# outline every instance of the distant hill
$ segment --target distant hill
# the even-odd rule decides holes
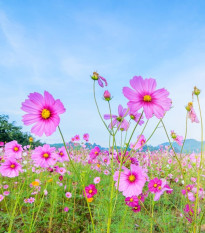
[[[200,152],[201,148],[201,142],[194,139],[187,139],[185,142],[183,150],[183,153],[189,153],[196,152]],[[144,146],[143,151],[145,151],[148,149],[151,151],[158,150],[161,148],[165,148],[166,146],[170,146],[169,142],[165,142],[157,146],[147,145]],[[102,150],[108,150],[108,148],[102,147],[101,146],[96,144],[96,143],[93,144],[89,143],[85,143],[86,147],[87,148],[91,149],[97,146]],[[180,152],[181,150],[181,146],[179,146],[175,141],[172,145],[176,152]],[[59,148],[63,146],[63,143],[57,143],[53,144],[49,144],[52,146]],[[68,143],[73,146],[74,146],[74,143],[70,142]],[[204,140],[203,144],[204,142],[204,146],[205,145],[205,141]],[[127,149],[130,150],[130,149],[131,148]]]

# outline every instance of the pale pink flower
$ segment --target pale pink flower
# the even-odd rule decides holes
[[[15,139],[14,141],[9,142],[5,144],[5,155],[9,157],[15,158],[16,159],[20,159],[22,156],[22,152],[23,150],[21,145],[19,144],[18,143]]]
[[[96,184],[100,182],[100,177],[95,177],[94,180],[95,185]]]

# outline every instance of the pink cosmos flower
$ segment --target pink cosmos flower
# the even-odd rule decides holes
[[[193,122],[198,123],[199,123],[198,117],[197,116],[193,107],[192,107],[188,113],[188,118],[191,119],[192,124]]]
[[[21,145],[19,144],[18,143],[15,139],[14,141],[12,141],[8,143],[5,144],[5,154],[6,156],[14,158],[19,159],[22,157],[22,152],[23,150]]]
[[[137,196],[133,196],[131,197],[126,197],[125,200],[126,205],[131,206],[129,207],[133,207],[137,205],[138,205],[138,200]]]
[[[142,167],[131,164],[130,167],[130,171],[128,168],[124,167],[123,166],[124,171],[121,172],[119,182],[119,191],[123,192],[123,195],[126,197],[136,196],[142,193],[142,190],[145,184],[146,180],[146,175]],[[116,181],[115,185],[117,188],[118,184],[119,171],[116,171],[113,176],[115,181]]]
[[[28,199],[27,198],[27,202],[31,204],[32,203],[35,201],[35,198],[31,197]]]
[[[133,212],[140,212],[141,210],[141,206],[138,204],[136,204],[132,209]]]
[[[4,189],[8,189],[9,185],[4,185],[3,187]]]
[[[108,170],[104,170],[104,174],[107,175],[111,174],[110,173]]]
[[[46,144],[45,145],[36,147],[32,154],[31,158],[32,158],[36,166],[38,166],[48,168],[49,166],[53,166],[56,162],[57,161],[56,158],[57,157],[55,152],[56,148],[54,147],[50,147],[50,145]]]
[[[50,136],[52,134],[56,131],[56,127],[59,125],[60,121],[59,114],[65,113],[65,109],[62,103],[59,99],[55,100],[52,95],[48,92],[44,90],[44,96],[43,96],[39,93],[36,92],[32,93],[28,96],[30,98],[25,100],[26,101],[22,103],[22,110],[28,113],[24,115],[22,121],[23,121],[25,125],[29,125],[33,124],[35,125],[31,128],[31,132],[38,136],[42,136],[44,132],[46,136]]]
[[[72,196],[73,195],[69,192],[66,192],[65,196],[68,198],[71,198]]]
[[[183,136],[176,135],[176,134],[172,129],[171,134],[171,136],[176,143],[181,146],[183,145]]]
[[[98,80],[98,84],[102,87],[104,87],[103,81],[105,84],[105,86],[107,86],[107,82],[106,79],[101,76],[96,72],[93,72],[93,76],[91,78],[94,80]]]
[[[188,204],[186,204],[184,209],[183,209],[186,215],[187,220],[191,223],[192,221],[192,219],[194,215],[194,211],[190,205]]]
[[[75,135],[74,139],[75,137],[75,141],[80,141],[80,136],[79,135]]]
[[[95,177],[94,180],[95,185],[96,184],[100,182],[100,177]]]
[[[92,198],[96,193],[97,195],[97,190],[95,186],[96,185],[91,184],[85,187],[84,197],[86,192],[86,197],[88,198]]]
[[[148,188],[151,193],[157,193],[161,188],[162,184],[162,180],[157,178],[153,178],[155,179],[150,180],[148,184]]]
[[[65,212],[68,212],[69,210],[68,206],[67,208],[66,206],[64,209]]]
[[[90,154],[89,154],[91,159],[95,159],[99,154],[101,150],[100,149],[99,147],[94,147],[96,148],[91,149]]]
[[[135,76],[130,80],[130,84],[133,89],[126,87],[123,88],[123,93],[125,97],[129,100],[128,105],[131,111],[137,111],[142,108],[143,108],[146,118],[149,119],[154,115],[159,119],[163,117],[165,113],[165,112],[169,110],[171,106],[171,99],[168,98],[169,92],[165,89],[164,88],[156,90],[156,80],[151,78],[143,80],[144,79],[140,76]]]
[[[7,158],[5,162],[1,164],[0,168],[0,172],[2,176],[11,177],[15,177],[19,176],[19,172],[23,172],[22,167],[16,160],[12,158]]]
[[[2,146],[4,146],[4,142],[0,141],[0,146],[4,147]]]
[[[112,123],[110,123],[109,128],[113,128],[116,124],[119,131],[119,129],[121,130],[125,130],[125,131],[129,128],[129,124],[127,120],[124,118],[123,120],[123,117],[126,117],[128,113],[126,107],[124,110],[121,104],[120,106],[119,104],[118,108],[118,112],[119,116],[115,115],[105,114],[103,118],[107,120],[112,118]]]
[[[145,122],[142,120],[144,118],[142,114],[142,116],[141,118],[141,113],[137,113],[139,112],[137,111],[130,110],[129,113],[130,118],[136,122],[137,123],[138,121],[140,122],[138,124],[141,125]],[[139,121],[139,118],[141,120]]]
[[[143,135],[139,135],[137,138],[137,143],[132,144],[131,142],[130,147],[131,148],[135,150],[139,149],[140,147],[140,152],[142,150],[143,146],[146,142],[145,136]]]
[[[0,194],[0,203],[4,198],[4,196]]]
[[[64,175],[66,173],[66,169],[64,167],[60,167],[56,170],[59,174]]]
[[[66,161],[70,161],[69,160],[65,147],[60,147],[62,148],[58,149],[58,154],[57,152],[58,157],[58,161],[62,163]]]
[[[87,133],[83,135],[83,139],[87,142],[89,141],[89,134]]]
[[[166,191],[167,192],[171,192],[174,190],[170,188],[169,185],[166,184],[166,181],[162,181],[161,187],[158,187],[158,190],[155,195],[154,200],[154,201],[158,201],[163,193]]]

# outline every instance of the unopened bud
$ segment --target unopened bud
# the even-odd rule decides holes
[[[99,76],[100,75],[96,72],[93,72],[93,75],[90,77],[94,80],[98,80]]]
[[[200,93],[200,91],[195,85],[193,93],[194,94],[198,96]]]
[[[111,95],[109,91],[107,89],[104,93],[104,95],[103,95],[105,100],[108,101],[112,100],[111,99]]]

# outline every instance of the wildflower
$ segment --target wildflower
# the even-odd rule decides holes
[[[74,135],[75,141],[80,141],[80,136],[79,135],[75,135],[75,137]]]
[[[35,181],[37,180],[33,181],[32,184],[31,182],[32,186],[39,186],[40,182],[39,184],[39,181]]]
[[[18,143],[15,139],[14,141],[12,141],[8,143],[5,144],[5,155],[9,157],[15,158],[16,159],[20,159],[22,156],[22,152],[23,150],[21,145],[19,144]]]
[[[62,163],[65,161],[69,161],[69,160],[65,147],[62,147],[58,149],[58,154],[57,152],[58,157],[58,161]]]
[[[67,208],[66,206],[64,209],[65,212],[68,212],[69,210],[68,206]]]
[[[186,204],[184,209],[183,209],[186,215],[187,220],[191,223],[192,221],[192,219],[194,215],[194,211],[189,204]]]
[[[33,138],[31,137],[29,137],[29,141],[30,143],[33,142]]]
[[[183,144],[183,136],[176,135],[176,134],[172,129],[171,134],[171,136],[174,141],[179,145],[182,146]]]
[[[87,133],[83,135],[83,139],[87,142],[89,141],[89,134]]]
[[[5,162],[1,164],[0,168],[0,172],[2,176],[11,177],[15,177],[19,175],[19,172],[23,172],[22,167],[16,160],[12,158],[8,158]]]
[[[93,198],[87,198],[87,200],[90,204],[93,200]]]
[[[161,188],[162,184],[162,180],[161,180],[157,178],[153,178],[155,179],[150,180],[148,186],[150,192],[153,193],[157,193]]]
[[[87,198],[92,198],[96,193],[97,195],[97,190],[95,186],[96,185],[91,184],[85,187],[84,195],[85,197],[85,193]]]
[[[143,146],[146,142],[146,140],[144,136],[145,135],[139,135],[137,139],[137,143],[133,144],[131,142],[130,147],[131,148],[135,150],[140,149],[141,151]]]
[[[109,101],[111,100],[111,95],[109,91],[107,89],[104,93],[103,98],[104,96],[104,100]]]
[[[3,187],[4,189],[8,189],[9,185],[4,185]]]
[[[199,123],[198,117],[197,116],[193,107],[192,107],[190,111],[188,113],[188,118],[192,120],[190,121],[193,123],[196,122],[194,123]]]
[[[145,122],[142,120],[144,118],[142,114],[141,113],[137,113],[139,112],[137,111],[130,110],[129,113],[130,118],[140,125],[141,125]],[[139,120],[139,124],[138,122]]]
[[[108,170],[104,170],[104,174],[107,175],[111,174],[110,173]]]
[[[47,168],[50,166],[53,166],[56,162],[56,156],[55,152],[56,148],[54,147],[50,147],[50,145],[46,144],[45,145],[36,147],[34,151],[33,152],[31,157],[34,162],[36,166],[39,166]]]
[[[46,136],[50,136],[51,135],[56,131],[56,127],[59,125],[60,121],[59,114],[65,113],[65,109],[62,103],[59,99],[55,100],[52,95],[48,92],[44,90],[44,96],[43,96],[39,93],[36,92],[29,95],[29,99],[26,99],[22,104],[22,105],[21,109],[26,112],[29,113],[24,115],[22,121],[23,121],[25,125],[29,125],[33,124],[35,125],[31,128],[31,132],[38,136],[42,136],[44,132]]]
[[[123,195],[126,197],[130,197],[136,195],[136,196],[142,193],[142,190],[145,184],[146,180],[146,175],[143,169],[139,166],[137,166],[133,164],[130,165],[130,171],[128,168],[124,167],[123,166],[124,171],[122,171],[120,175],[119,186],[119,191],[123,192]],[[116,171],[113,176],[115,181],[116,181],[115,185],[117,188],[118,184],[119,171]]]
[[[159,119],[163,117],[166,112],[170,109],[171,105],[171,99],[168,98],[169,93],[166,89],[162,88],[162,89],[155,90],[157,83],[156,85],[156,80],[151,78],[143,80],[144,79],[140,76],[135,76],[130,80],[130,84],[133,89],[126,87],[123,88],[123,93],[125,97],[129,100],[128,105],[128,106],[131,110],[132,111],[137,111],[142,108],[143,108],[146,118],[149,119],[154,115]]]
[[[0,203],[4,198],[4,196],[0,194]]]
[[[11,193],[8,191],[4,191],[3,194],[5,196],[7,196]]]
[[[119,129],[122,130],[127,130],[129,126],[129,124],[127,120],[124,118],[127,116],[128,112],[126,108],[124,110],[121,104],[120,106],[119,104],[118,109],[118,114],[119,114],[118,116],[116,115],[105,114],[103,118],[107,120],[112,118],[112,121],[109,126],[111,128],[113,128],[116,124],[119,131]]]
[[[27,202],[31,204],[32,203],[35,201],[35,198],[31,197],[28,199],[27,198]]]
[[[132,209],[133,212],[140,212],[141,211],[141,207],[138,203],[137,205],[135,205]]]
[[[95,185],[96,184],[100,182],[100,177],[95,177],[94,180]]]
[[[133,207],[137,205],[138,205],[138,200],[137,196],[133,196],[131,197],[126,197],[125,200],[126,205],[131,206],[129,207]]]
[[[72,196],[73,195],[69,192],[66,192],[65,196],[68,198],[71,198]]]
[[[64,175],[66,173],[66,169],[63,167],[61,167],[57,169],[57,172],[62,175]]]
[[[170,188],[169,185],[166,184],[166,181],[162,181],[161,187],[159,186],[154,198],[154,201],[158,201],[163,193],[166,191],[167,192],[172,193],[173,189]]]
[[[4,142],[0,141],[0,146],[3,147],[4,146]]]
[[[48,192],[47,190],[44,190],[44,195],[47,196]]]
[[[96,72],[93,72],[93,76],[90,77],[94,80],[97,80],[99,85],[102,87],[104,87],[103,81],[105,84],[105,86],[107,86],[107,82],[106,79],[101,76]]]
[[[90,154],[89,154],[91,159],[95,159],[99,154],[101,150],[100,149],[99,147],[94,147],[96,148],[91,149]]]

